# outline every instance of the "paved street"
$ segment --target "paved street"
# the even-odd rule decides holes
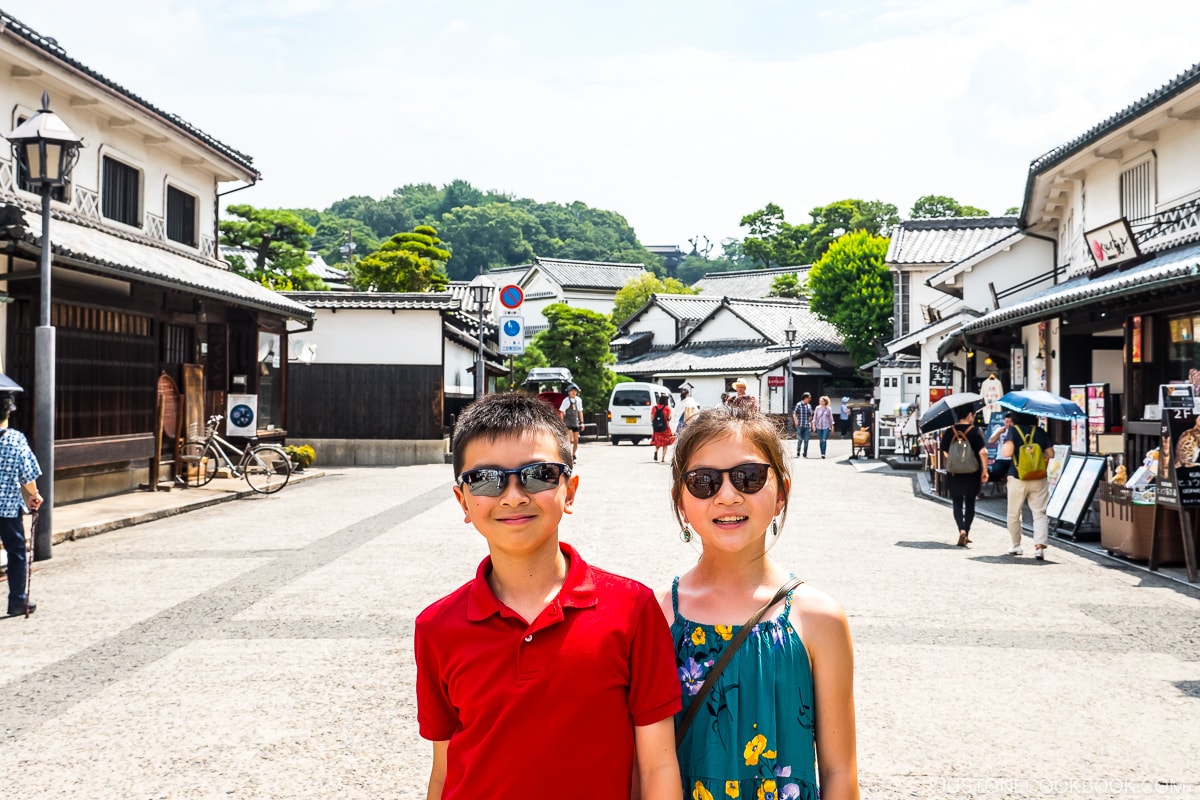
[[[270,497],[237,501],[57,546],[53,560],[39,564],[32,583],[40,608],[32,618],[0,620],[0,678],[6,699],[0,720],[9,747],[2,796],[17,798],[422,798],[428,746],[416,736],[411,631],[416,612],[469,578],[486,547],[451,499],[449,465],[404,468],[338,470]],[[791,515],[774,554],[800,575],[845,603],[856,642],[859,757],[865,798],[1200,796],[1200,592],[1055,545],[1045,563],[1003,556],[1008,535],[994,523],[978,523],[969,550],[955,548],[949,508],[914,496],[911,477],[868,462],[847,463],[848,443],[834,440],[829,460],[797,460]],[[696,557],[678,537],[667,503],[668,468],[651,460],[651,448],[588,443],[581,448],[579,503],[562,532],[591,562],[659,587]]]

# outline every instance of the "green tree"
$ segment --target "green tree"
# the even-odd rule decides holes
[[[785,273],[776,277],[773,281],[768,296],[774,297],[793,298],[802,298],[806,296],[805,288],[796,273]]]
[[[856,231],[839,238],[811,268],[807,281],[811,308],[819,316],[832,324],[843,336],[854,364],[863,364],[876,357],[874,341],[890,338],[892,331],[893,295],[891,279],[885,262],[888,240],[862,231]]]
[[[800,259],[795,264],[811,264],[820,258],[833,242],[848,232],[862,230],[876,236],[887,236],[891,229],[900,221],[896,206],[878,201],[865,201],[858,199],[846,199],[813,209],[810,213],[813,222],[799,228],[804,242],[799,245]]]
[[[439,230],[452,254],[447,267],[448,276],[455,280],[466,280],[491,268],[531,262],[534,253],[528,239],[538,225],[537,219],[526,211],[507,203],[495,203],[482,206],[461,206],[443,214]]]
[[[561,302],[545,307],[543,313],[550,326],[535,337],[534,342],[545,357],[548,366],[569,368],[583,398],[585,411],[598,411],[607,407],[607,402],[616,378],[609,366],[617,361],[608,345],[616,334],[616,329],[606,315],[586,309],[572,307]]]
[[[296,214],[285,210],[260,209],[244,204],[228,206],[226,210],[237,219],[220,220],[221,244],[253,252],[253,260],[249,261],[241,255],[230,256],[229,263],[234,272],[264,286],[277,290],[322,290],[327,288],[323,281],[306,269],[311,260],[307,253],[314,229]]]
[[[684,294],[693,295],[699,293],[675,278],[661,278],[654,274],[647,272],[629,280],[615,295],[612,319],[615,325],[619,326],[645,305],[653,294]]]
[[[933,195],[925,195],[916,200],[910,212],[910,219],[969,217],[981,217],[988,216],[988,211],[975,207],[961,204],[953,198],[947,196]]]
[[[419,225],[412,232],[395,234],[380,246],[379,250],[357,261],[352,276],[354,288],[360,291],[393,292],[412,292],[441,291],[449,284],[445,271],[445,263],[451,255],[448,251],[440,247],[442,243],[433,227]]]
[[[738,225],[747,229],[748,234],[742,242],[742,250],[746,257],[756,266],[767,269],[777,266],[801,263],[796,245],[796,227],[786,222],[783,209],[774,203],[768,203],[765,207],[743,216]]]
[[[1021,211],[1020,207],[1014,206],[1006,209],[1003,215],[1006,216],[1018,216]]]

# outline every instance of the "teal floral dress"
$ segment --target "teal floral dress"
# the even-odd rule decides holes
[[[696,800],[721,800],[728,797],[749,800],[816,800],[819,796],[816,772],[814,684],[806,648],[790,622],[792,599],[790,594],[780,617],[757,624],[718,679],[692,723],[678,751],[685,798]],[[691,622],[679,614],[677,577],[672,584],[673,622],[671,626],[684,705],[677,722],[701,688],[708,673],[740,626],[711,625]]]

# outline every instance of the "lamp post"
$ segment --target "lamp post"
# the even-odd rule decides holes
[[[792,349],[797,334],[797,330],[790,316],[787,326],[784,330],[785,337],[788,345],[787,356],[787,373],[785,378],[784,407],[785,419],[790,417],[791,411],[791,405],[790,400],[792,385]]]
[[[482,398],[486,391],[486,381],[484,359],[484,339],[483,314],[485,305],[489,303],[494,286],[483,274],[478,274],[468,285],[472,299],[476,304],[478,311],[478,328],[477,332],[478,346],[478,353],[475,368],[475,389],[474,396],[476,400]]]
[[[34,560],[51,559],[54,494],[55,391],[55,330],[51,323],[51,253],[50,226],[52,189],[66,186],[83,142],[49,107],[49,94],[43,91],[41,110],[10,133],[7,138],[12,146],[15,158],[25,176],[28,188],[41,194],[41,204],[40,316],[35,338],[35,452],[42,470],[38,488],[43,498],[38,528],[34,540]]]

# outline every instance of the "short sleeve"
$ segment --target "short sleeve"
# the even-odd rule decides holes
[[[566,397],[560,402],[559,410],[565,412],[569,408],[570,404],[570,398]]]
[[[420,735],[430,741],[446,741],[459,727],[459,719],[448,693],[448,688],[442,677],[435,647],[427,631],[423,631],[419,619],[414,636],[417,671],[416,683],[417,713]]]
[[[629,709],[635,726],[651,725],[675,714],[682,708],[681,689],[675,665],[675,656],[670,632],[662,612],[653,594],[645,588],[643,602],[638,614],[631,645]]]
[[[939,450],[943,452],[948,452],[950,443],[953,435],[953,428],[947,428],[942,434],[940,438]]]
[[[35,455],[30,448],[26,446],[22,448],[19,471],[19,483],[25,484],[35,480],[41,476],[42,472]]]
[[[973,450],[977,452],[982,449],[986,449],[986,441],[984,436],[978,428],[972,428],[970,439]]]

